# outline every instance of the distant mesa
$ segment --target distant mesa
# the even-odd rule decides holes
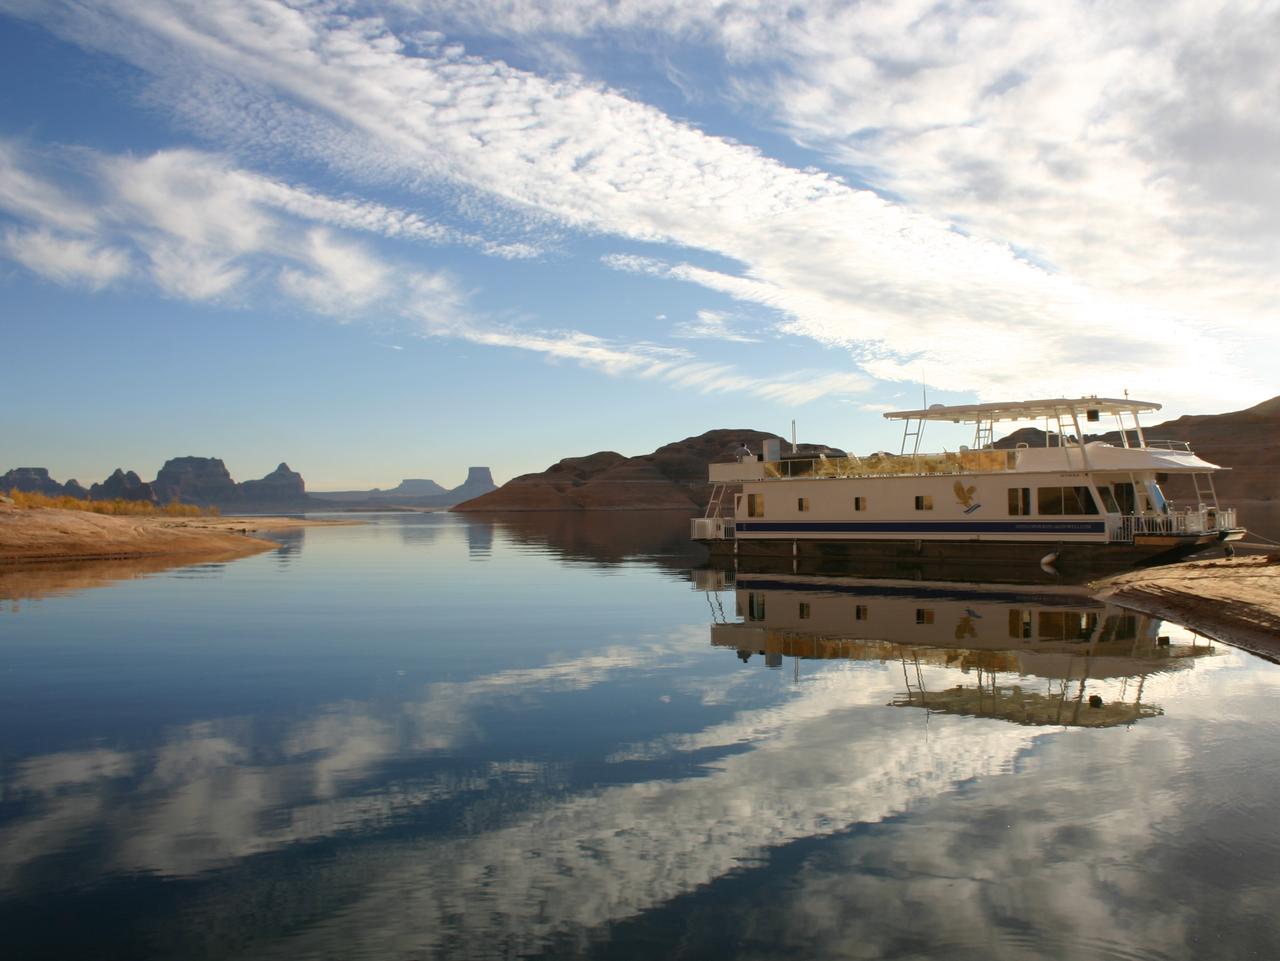
[[[390,509],[396,507],[423,508],[445,508],[496,489],[489,466],[469,467],[466,480],[456,488],[447,489],[430,479],[405,479],[395,488],[388,490],[383,489],[312,492],[311,497],[316,500],[338,504],[345,508],[376,509]]]
[[[303,476],[283,462],[261,479],[235,482],[221,458],[186,456],[167,459],[152,482],[144,482],[136,472],[118,468],[107,478],[86,488],[74,479],[62,484],[50,476],[46,467],[17,467],[0,476],[0,492],[15,490],[52,496],[71,496],[80,499],[149,501],[161,504],[173,502],[243,511],[298,511],[352,508],[447,507],[496,489],[489,466],[470,467],[464,483],[450,490],[429,479],[406,478],[395,489],[308,493]]]
[[[391,495],[416,497],[421,496],[439,496],[447,493],[446,489],[431,479],[404,479],[398,486],[387,493]]]
[[[461,499],[468,499],[488,493],[495,490],[497,485],[494,483],[490,469],[484,466],[474,466],[468,468],[468,474],[463,484],[448,493]]]
[[[760,452],[766,439],[779,439],[777,434],[751,429],[717,429],[660,447],[651,453],[630,458],[613,451],[602,451],[586,456],[565,458],[540,473],[521,475],[494,491],[455,506],[456,511],[632,510],[695,510],[704,508],[711,494],[706,472],[709,463],[731,460],[743,442],[755,452]],[[842,453],[831,447],[805,444],[798,447],[800,454]]]
[[[193,504],[224,504],[240,499],[241,493],[221,459],[205,457],[187,456],[170,459],[164,463],[152,485],[159,500],[165,503],[176,501]]]

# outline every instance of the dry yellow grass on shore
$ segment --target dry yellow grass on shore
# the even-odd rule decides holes
[[[127,500],[118,498],[110,500],[86,500],[64,495],[54,497],[36,492],[28,492],[12,489],[7,495],[15,507],[22,509],[38,508],[83,511],[110,516],[153,516],[180,517],[219,516],[220,512],[217,507],[204,508],[174,501],[164,505],[158,505],[150,501]]]

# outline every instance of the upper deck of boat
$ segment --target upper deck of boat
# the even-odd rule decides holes
[[[777,479],[995,473],[1012,472],[1037,473],[1061,471],[1155,471],[1165,473],[1201,473],[1219,469],[1193,454],[1184,442],[1146,440],[1138,414],[1162,409],[1156,402],[1091,396],[963,405],[932,405],[924,409],[886,412],[884,418],[905,422],[901,453],[882,452],[864,457],[851,456],[784,457],[711,465],[710,481],[723,483]],[[974,444],[956,451],[926,452],[921,449],[923,426],[927,422],[974,423]],[[1018,444],[1016,448],[997,448],[994,438],[995,422],[1045,422],[1044,445]],[[1114,418],[1119,445],[1084,440],[1086,426],[1099,424],[1104,417]]]
[[[961,405],[934,404],[924,409],[887,412],[882,415],[887,419],[971,423],[1068,418],[1082,416],[1086,422],[1095,422],[1105,415],[1123,419],[1126,415],[1135,418],[1142,413],[1160,410],[1162,405],[1154,402],[1091,396],[1079,398],[1059,398]]]

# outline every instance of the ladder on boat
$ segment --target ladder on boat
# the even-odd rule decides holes
[[[1198,507],[1202,510],[1207,507],[1216,509],[1217,503],[1216,493],[1213,483],[1212,475],[1207,473],[1194,473],[1192,477],[1195,489]]]
[[[727,490],[727,485],[723,483],[716,483],[713,487],[706,512],[705,516],[708,518],[717,518],[721,516],[725,494]]]
[[[909,665],[907,655],[903,652],[900,657],[904,678],[904,682],[908,703],[918,703],[925,707],[925,684],[918,653],[913,652],[911,656],[911,664]],[[910,674],[914,673],[914,681]],[[909,667],[913,668],[913,671],[909,671]]]

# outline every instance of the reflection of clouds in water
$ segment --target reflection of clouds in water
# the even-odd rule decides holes
[[[353,797],[380,764],[405,752],[451,751],[480,735],[475,715],[487,705],[511,696],[583,690],[629,671],[680,667],[682,651],[703,641],[703,628],[694,625],[649,644],[622,646],[539,667],[506,671],[464,682],[428,685],[423,698],[379,710],[374,705],[343,702],[295,724],[273,746],[258,745],[248,721],[237,719],[194,723],[174,732],[159,749],[130,753],[102,750],[56,753],[23,761],[4,786],[5,793],[34,803],[35,811],[0,828],[0,885],[13,886],[19,870],[31,861],[72,847],[91,830],[112,839],[100,869],[188,876],[294,842],[384,821],[421,805],[504,781],[530,782],[529,770],[497,767],[477,777],[441,775],[430,781]]]
[[[503,700],[516,692],[537,691],[552,693],[582,690],[606,682],[623,673],[654,668],[677,669],[688,662],[679,655],[691,645],[700,643],[704,634],[702,627],[691,627],[673,634],[669,640],[614,647],[566,661],[535,668],[507,670],[466,682],[446,682],[430,685],[426,699],[404,706],[403,711],[415,732],[412,747],[418,750],[444,750],[458,748],[476,735],[479,730],[474,708],[480,704]]]
[[[133,759],[131,755],[106,749],[94,749],[83,751],[61,752],[32,758],[21,763],[11,785],[21,791],[49,793],[102,779],[127,775],[132,769]]]
[[[1176,865],[1171,862],[1199,845],[1194,793],[1179,779],[1198,749],[1192,745],[1170,749],[1168,739],[1115,733],[1043,740],[1017,771],[973,782],[960,792],[922,803],[911,820],[894,820],[837,841],[808,857],[783,884],[775,876],[721,904],[723,927],[758,925],[770,931],[778,956],[870,959],[899,956],[1024,958],[1194,957],[1205,944],[1213,957],[1263,956],[1273,928],[1249,930],[1249,921],[1269,917],[1278,887],[1277,862],[1271,860],[1251,878],[1214,876],[1221,859]],[[696,934],[685,941],[696,951]]]
[[[830,834],[854,823],[874,823],[952,788],[958,782],[1007,769],[1038,732],[1010,726],[952,724],[934,732],[929,741],[906,735],[879,703],[885,690],[858,672],[838,668],[823,684],[807,687],[785,705],[743,715],[736,726],[754,737],[753,749],[709,764],[703,777],[622,785],[571,798],[480,836],[435,842],[400,858],[380,852],[386,874],[324,932],[324,940],[338,939],[355,953],[383,957],[410,956],[414,950],[471,957],[509,957],[542,948],[550,938],[627,918],[703,886],[795,839]],[[316,951],[321,945],[303,938],[289,950]],[[726,729],[718,741],[741,739]],[[410,930],[398,919],[415,918]]]
[[[254,746],[243,722],[189,725],[155,753],[92,751],[45,756],[22,764],[6,791],[41,794],[39,810],[5,830],[0,861],[9,880],[23,864],[69,848],[90,829],[109,839],[106,869],[189,875],[298,841],[388,825],[417,808],[489,791],[503,812],[466,821],[477,835],[382,840],[344,850],[342,871],[322,875],[341,891],[342,908],[317,927],[298,929],[288,911],[254,921],[293,931],[287,943],[259,945],[264,954],[330,956],[338,943],[346,957],[510,957],[638,915],[700,889],[795,840],[839,833],[852,824],[879,825],[831,845],[786,888],[763,893],[740,922],[763,924],[805,956],[881,957],[942,933],[973,952],[992,938],[991,957],[1016,958],[1035,953],[1027,931],[1055,957],[1105,956],[1110,945],[1140,941],[1147,923],[1154,946],[1170,944],[1193,923],[1174,910],[1170,925],[1130,917],[1136,905],[1158,917],[1138,864],[1178,825],[1192,799],[1179,775],[1207,746],[1142,728],[1045,737],[1043,729],[946,717],[907,729],[886,705],[901,685],[895,665],[831,663],[816,666],[783,702],[743,711],[703,730],[620,749],[612,759],[618,765],[688,751],[718,755],[694,777],[617,785],[569,796],[542,789],[531,806],[507,806],[500,792],[510,784],[541,786],[548,773],[538,761],[493,760],[466,774],[440,773],[367,791],[363,779],[401,751],[452,750],[477,735],[476,712],[515,695],[582,690],[631,672],[678,666],[691,644],[705,644],[705,627],[645,645],[622,646],[564,662],[429,687],[422,699],[380,714],[368,704],[339,704],[294,726],[270,747]],[[1096,953],[1063,943],[1080,923]],[[1167,693],[1187,679],[1175,674],[1150,679]],[[1242,658],[1229,654],[1212,669],[1240,669]],[[941,815],[895,822],[895,816],[924,809]],[[228,910],[260,912],[246,902]]]

